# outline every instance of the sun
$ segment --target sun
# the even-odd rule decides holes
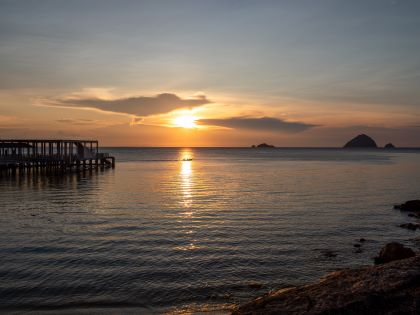
[[[187,128],[189,129],[198,127],[197,126],[196,121],[197,119],[198,118],[192,115],[183,115],[178,117],[177,117],[173,120],[173,124],[177,127]]]

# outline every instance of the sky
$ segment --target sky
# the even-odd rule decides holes
[[[355,0],[351,1],[311,0],[270,1],[266,0],[216,0],[84,1],[40,0],[14,1],[0,0],[0,138],[27,138],[98,139],[103,146],[247,146],[264,142],[280,146],[311,146],[332,147],[341,146],[351,138],[362,133],[370,135],[382,146],[390,141],[398,146],[420,146],[420,0]]]

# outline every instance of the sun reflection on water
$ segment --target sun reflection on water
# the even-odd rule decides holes
[[[193,154],[192,150],[188,149],[183,149],[180,153],[179,189],[181,194],[181,198],[180,203],[183,210],[180,214],[179,220],[183,225],[183,232],[185,236],[188,241],[184,244],[176,247],[175,249],[184,251],[188,251],[197,249],[196,240],[194,237],[196,232],[192,224],[194,219],[195,211],[193,207],[193,193],[194,183],[193,158]]]
[[[182,161],[180,176],[181,176],[180,188],[182,193],[183,198],[182,199],[182,205],[186,208],[190,208],[192,205],[192,174],[191,161]]]
[[[180,182],[180,188],[182,195],[182,200],[181,202],[184,208],[189,208],[192,206],[193,198],[192,193],[193,183],[192,179],[193,175],[192,164],[192,152],[187,149],[181,152],[181,159]],[[185,216],[190,217],[193,215],[192,211],[188,211],[184,213]]]

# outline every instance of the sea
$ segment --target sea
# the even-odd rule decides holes
[[[240,304],[279,288],[309,283],[334,270],[373,264],[373,258],[385,243],[397,241],[413,248],[419,248],[419,233],[399,227],[402,223],[413,222],[414,218],[393,209],[393,205],[420,198],[420,150],[409,149],[387,150],[382,149],[362,150],[298,148],[255,149],[247,148],[106,148],[102,150],[116,157],[116,168],[48,176],[33,174],[11,175],[0,177],[0,313],[15,314],[225,314]]]

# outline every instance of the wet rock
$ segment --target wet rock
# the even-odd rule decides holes
[[[389,143],[385,145],[384,148],[387,149],[393,149],[396,147],[391,143]]]
[[[384,246],[381,250],[378,256],[374,258],[375,264],[383,264],[391,262],[397,260],[408,258],[415,256],[415,254],[413,250],[409,248],[405,247],[402,244],[395,242],[391,243],[389,243]]]
[[[414,223],[404,223],[406,224],[401,224],[400,227],[411,230],[416,231],[414,230],[420,229],[420,224]]]
[[[402,211],[420,212],[420,200],[410,200],[400,205],[396,205],[395,204],[394,209],[398,209]]]
[[[365,238],[361,238],[360,237],[359,242],[362,243],[366,242],[366,239]]]
[[[361,244],[354,244],[353,246],[357,248],[360,248],[361,246]]]
[[[344,148],[377,148],[377,145],[375,141],[370,137],[364,134],[363,134],[356,136],[356,137],[349,141],[344,145]]]
[[[328,258],[332,258],[337,257],[338,254],[336,254],[338,253],[332,250],[324,250],[320,252],[324,255],[324,256]]]
[[[377,315],[382,314],[418,314],[420,300],[420,254],[411,258],[395,261],[388,264],[351,269],[346,269],[331,273],[317,282],[311,284],[281,289],[256,299],[239,307],[232,312],[236,315],[269,314],[309,314],[313,315],[340,314],[354,315],[365,314]]]

